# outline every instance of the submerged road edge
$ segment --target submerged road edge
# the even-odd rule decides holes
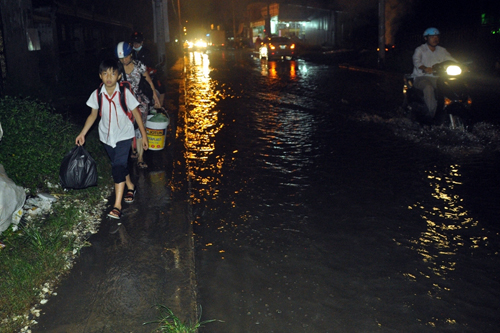
[[[175,288],[176,290],[174,297],[171,301],[175,304],[174,313],[178,313],[178,317],[185,322],[197,323],[199,316],[199,308],[197,300],[197,286],[195,262],[194,237],[192,222],[192,211],[190,201],[190,186],[188,181],[187,188],[185,186],[188,175],[187,165],[184,158],[185,120],[186,107],[185,88],[185,67],[184,56],[181,56],[172,67],[170,71],[172,78],[178,85],[178,99],[175,104],[178,108],[174,127],[172,127],[174,144],[174,169],[172,181],[173,186],[176,190],[172,202],[173,204],[171,214],[173,241],[170,248],[166,249],[173,257],[174,267],[167,267],[167,269],[175,269],[179,270],[180,276],[172,282],[176,284]]]

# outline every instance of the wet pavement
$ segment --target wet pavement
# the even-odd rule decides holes
[[[202,306],[202,320],[217,319],[221,321],[207,324],[200,332],[497,332],[500,304],[500,277],[498,208],[500,175],[499,130],[494,121],[478,126],[476,133],[456,134],[441,128],[423,128],[400,117],[401,78],[396,75],[356,71],[305,61],[260,61],[246,52],[226,51],[209,53],[185,53],[184,66],[177,67],[177,86],[179,110],[173,120],[169,147],[160,152],[147,152],[148,171],[134,169],[132,177],[138,181],[138,199],[125,210],[121,226],[105,218],[99,233],[91,238],[92,247],[85,248],[77,263],[42,310],[43,314],[33,332],[151,332],[142,323],[156,318],[154,304],[162,303],[184,318],[196,318],[198,306]],[[480,80],[487,88],[496,91],[497,87]],[[489,108],[482,113],[493,115]]]

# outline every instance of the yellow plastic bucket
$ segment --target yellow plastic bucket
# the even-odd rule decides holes
[[[165,146],[166,134],[169,121],[168,117],[167,117],[162,114],[155,115],[149,115],[146,124],[146,131],[149,144],[149,150],[162,150]]]

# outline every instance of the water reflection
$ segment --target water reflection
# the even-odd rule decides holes
[[[300,78],[303,69],[307,74],[307,67],[303,62],[299,73],[297,68],[299,61],[273,61],[261,60],[261,74],[271,80],[262,81],[262,91],[259,95],[259,99],[267,104],[261,105],[253,113],[256,129],[260,132],[259,139],[262,143],[260,148],[261,152],[259,159],[264,165],[262,169],[270,169],[278,172],[279,185],[300,186],[306,183],[308,173],[303,169],[312,164],[316,148],[312,143],[312,138],[317,128],[317,121],[312,112],[317,105],[306,97],[297,95],[295,89],[305,83]]]
[[[477,220],[474,219],[463,205],[463,200],[457,192],[462,183],[462,176],[460,172],[460,165],[456,164],[448,167],[444,172],[438,169],[426,171],[428,184],[432,190],[430,195],[434,199],[423,202],[418,202],[408,208],[412,210],[421,210],[420,216],[426,222],[426,229],[421,233],[420,238],[412,240],[413,248],[422,258],[427,265],[431,274],[445,280],[447,275],[457,267],[457,255],[465,253],[469,255],[480,247],[487,246],[487,239]],[[449,290],[445,287],[442,287],[438,284],[434,284],[435,290]],[[426,272],[421,273],[426,276]]]
[[[278,78],[283,77],[294,80],[297,76],[297,62],[296,60],[280,62],[282,61],[269,61],[265,59],[261,59],[261,75],[267,77],[271,79],[280,79]]]
[[[307,166],[311,165],[313,161],[312,157],[314,150],[311,138],[315,131],[316,125],[315,118],[309,113],[299,110],[277,107],[266,110],[261,110],[255,114],[256,128],[260,132],[259,139],[263,144],[261,148],[262,153],[258,158],[263,164],[262,169],[272,169],[279,172],[280,185],[298,186],[302,184],[306,184],[307,174],[304,170]]]
[[[190,71],[186,76],[186,118],[185,149],[189,181],[197,184],[191,187],[191,197],[192,203],[200,203],[204,197],[215,197],[218,193],[215,189],[220,181],[222,167],[225,161],[225,156],[213,156],[216,144],[215,137],[222,127],[218,119],[219,111],[217,104],[220,100],[228,97],[225,90],[219,89],[217,82],[210,77],[211,70],[210,61],[207,54],[196,52],[192,52],[186,58],[186,71]]]

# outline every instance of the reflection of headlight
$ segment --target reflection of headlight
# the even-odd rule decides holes
[[[290,49],[294,49],[295,48],[295,44],[291,44],[290,47]]]
[[[452,65],[447,67],[446,72],[448,75],[453,76],[459,75],[463,72],[462,71],[460,67],[455,65]]]
[[[207,42],[203,41],[197,41],[195,44],[196,47],[207,47]]]

